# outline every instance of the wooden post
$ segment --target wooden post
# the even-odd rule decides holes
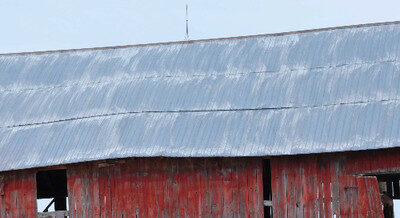
[[[4,185],[5,187],[4,181],[4,177],[2,176],[0,176],[0,196],[4,196]]]

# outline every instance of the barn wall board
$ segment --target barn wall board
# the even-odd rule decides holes
[[[177,217],[219,216],[230,217],[234,216],[247,217],[263,217],[262,178],[262,158],[139,158],[137,159],[130,159],[123,163],[102,166],[98,164],[77,164],[68,168],[68,181],[70,214],[74,217]]]
[[[5,218],[18,217],[22,217],[31,218],[36,217],[37,206],[36,203],[36,180],[35,173],[26,169],[25,171],[4,172],[0,174],[0,217]]]
[[[400,172],[400,149],[387,149],[385,150],[376,150],[327,154],[319,154],[273,157],[271,159],[271,170],[272,182],[273,204],[274,215],[278,217],[332,217],[332,215],[344,217],[383,217],[377,181],[376,177],[367,175],[383,173]]]
[[[98,162],[81,163],[67,166],[69,205],[71,217],[121,217],[176,216],[180,217],[203,216],[262,216],[262,158],[137,158],[135,159],[126,159],[121,162],[105,164]],[[374,174],[400,172],[400,149],[369,150],[368,151],[271,157],[271,170],[274,216],[279,217],[313,217],[320,216],[330,217],[334,214],[341,216],[382,217],[378,187]],[[31,170],[5,172],[0,174],[0,217],[36,217],[36,184],[35,171]]]

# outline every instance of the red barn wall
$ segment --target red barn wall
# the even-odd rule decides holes
[[[263,217],[262,172],[262,158],[256,158],[139,158],[128,160],[124,163],[103,167],[93,163],[79,164],[68,167],[69,206],[72,217],[151,217],[157,216],[172,217],[222,216],[227,217],[237,216],[244,217]]]
[[[31,218],[36,217],[36,182],[35,173],[31,171],[19,171],[17,172],[12,172],[2,173],[0,176],[0,217],[22,217]]]
[[[121,217],[184,216],[188,217],[207,216],[263,216],[262,185],[262,158],[139,158],[125,160],[121,163],[105,165],[98,162],[81,163],[67,166],[69,205],[71,217],[95,217],[116,216]],[[400,149],[383,149],[383,150],[275,157],[271,157],[271,170],[274,217],[332,217],[332,213],[342,217],[383,217],[376,178],[368,175],[392,172],[400,174]],[[20,171],[6,172],[0,174],[0,217],[36,217],[36,170],[24,170]]]
[[[377,181],[376,177],[363,176],[366,174],[377,174],[387,172],[400,172],[400,149],[387,149],[385,150],[379,150],[326,154],[304,155],[277,157],[271,158],[271,170],[273,201],[273,209],[275,217],[332,217],[332,214],[342,217],[383,217]]]

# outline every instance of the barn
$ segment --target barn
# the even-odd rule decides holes
[[[268,217],[391,217],[393,212],[390,201],[400,198],[400,55],[400,22],[389,22],[263,35],[114,47],[7,54],[0,55],[0,217]],[[52,198],[56,212],[37,211],[37,199]]]

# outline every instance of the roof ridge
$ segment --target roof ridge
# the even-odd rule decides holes
[[[201,39],[186,41],[175,41],[165,42],[147,43],[127,45],[111,46],[97,47],[93,47],[73,49],[64,49],[56,50],[38,51],[24,52],[4,53],[0,53],[0,56],[29,55],[32,54],[40,55],[43,54],[75,52],[83,51],[98,50],[103,50],[120,49],[134,47],[156,46],[159,45],[184,44],[190,44],[200,42],[216,41],[227,40],[242,39],[246,38],[267,37],[274,37],[288,35],[300,34],[312,32],[319,32],[336,30],[343,29],[350,29],[368,27],[378,26],[395,25],[400,24],[400,21],[390,21],[388,22],[381,22],[360,24],[339,26],[319,28],[302,30],[290,31],[284,32],[263,34],[249,35],[230,37],[213,38],[205,39]]]

